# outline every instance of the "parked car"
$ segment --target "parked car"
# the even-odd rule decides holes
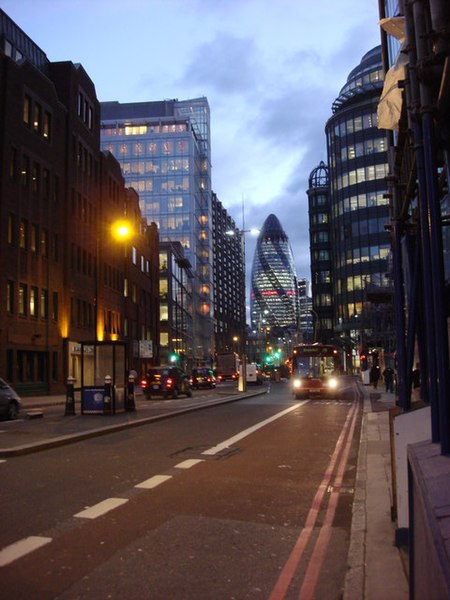
[[[205,367],[193,367],[191,375],[191,384],[194,389],[204,388],[208,388],[212,389],[216,387],[216,378],[211,368]]]
[[[10,420],[16,418],[20,410],[21,406],[21,399],[17,394],[4,380],[0,378],[0,417],[5,418]]]
[[[179,394],[184,394],[189,397],[193,396],[189,378],[185,372],[180,368],[176,366],[164,366],[153,367],[148,371],[147,375],[141,382],[141,388],[148,399],[154,396],[159,396],[177,398]]]

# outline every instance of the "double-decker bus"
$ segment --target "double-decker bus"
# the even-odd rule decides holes
[[[330,397],[339,395],[339,375],[341,371],[339,352],[335,346],[318,343],[311,344],[302,344],[294,346],[293,351],[291,365],[291,384],[292,392],[296,399],[319,396],[322,397],[326,396]]]

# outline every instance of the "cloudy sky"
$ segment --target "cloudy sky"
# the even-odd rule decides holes
[[[207,96],[211,111],[212,158],[212,185],[219,198],[241,228],[244,204],[245,228],[260,227],[271,212],[277,215],[291,243],[299,277],[311,278],[306,191],[310,172],[323,159],[326,163],[325,124],[331,113],[331,106],[351,70],[358,65],[363,55],[379,43],[378,0],[16,0],[2,0],[1,7],[40,47],[51,61],[69,60],[82,64],[94,83],[100,101],[117,100],[121,102],[150,101],[171,98],[184,99]],[[247,235],[247,269],[252,265],[255,240]]]

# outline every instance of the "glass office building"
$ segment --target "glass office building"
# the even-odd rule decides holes
[[[251,283],[251,297],[250,302],[252,329],[263,329],[267,327],[294,331],[298,331],[299,320],[298,286],[293,255],[288,238],[276,216],[272,214],[266,218],[257,240],[252,268]]]
[[[389,344],[382,335],[392,334],[392,323],[382,321],[388,318],[381,292],[376,299],[375,291],[386,290],[389,285],[387,277],[390,248],[390,237],[385,228],[389,219],[389,201],[387,197],[387,132],[377,128],[377,107],[383,85],[383,75],[381,59],[381,49],[379,45],[365,54],[360,63],[349,75],[346,83],[332,106],[333,115],[326,124],[330,195],[330,229],[332,262],[334,329],[338,334],[351,339],[357,344],[364,345],[368,342],[373,346]],[[367,317],[365,326],[361,327],[361,316]],[[366,335],[372,339],[362,339]]]
[[[193,267],[193,364],[209,361],[213,347],[212,222],[211,194],[210,125],[210,113],[207,99],[203,97],[184,101],[172,100],[135,103],[101,102],[101,145],[103,150],[110,151],[120,163],[127,185],[134,188],[139,194],[142,213],[149,222],[155,222],[158,227],[161,241],[179,242],[183,248],[185,257]],[[173,350],[177,340],[169,340],[169,351]]]

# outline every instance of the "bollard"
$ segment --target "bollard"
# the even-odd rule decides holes
[[[112,380],[111,376],[107,375],[104,380],[103,414],[108,415],[112,415],[112,400],[111,396],[112,388],[111,384]]]
[[[128,378],[127,392],[127,396],[126,411],[135,411],[136,409],[135,403],[134,384],[135,379],[134,375],[130,374]]]
[[[65,416],[72,416],[76,415],[75,410],[74,388],[74,384],[77,380],[72,376],[67,377],[66,393],[65,412]]]

